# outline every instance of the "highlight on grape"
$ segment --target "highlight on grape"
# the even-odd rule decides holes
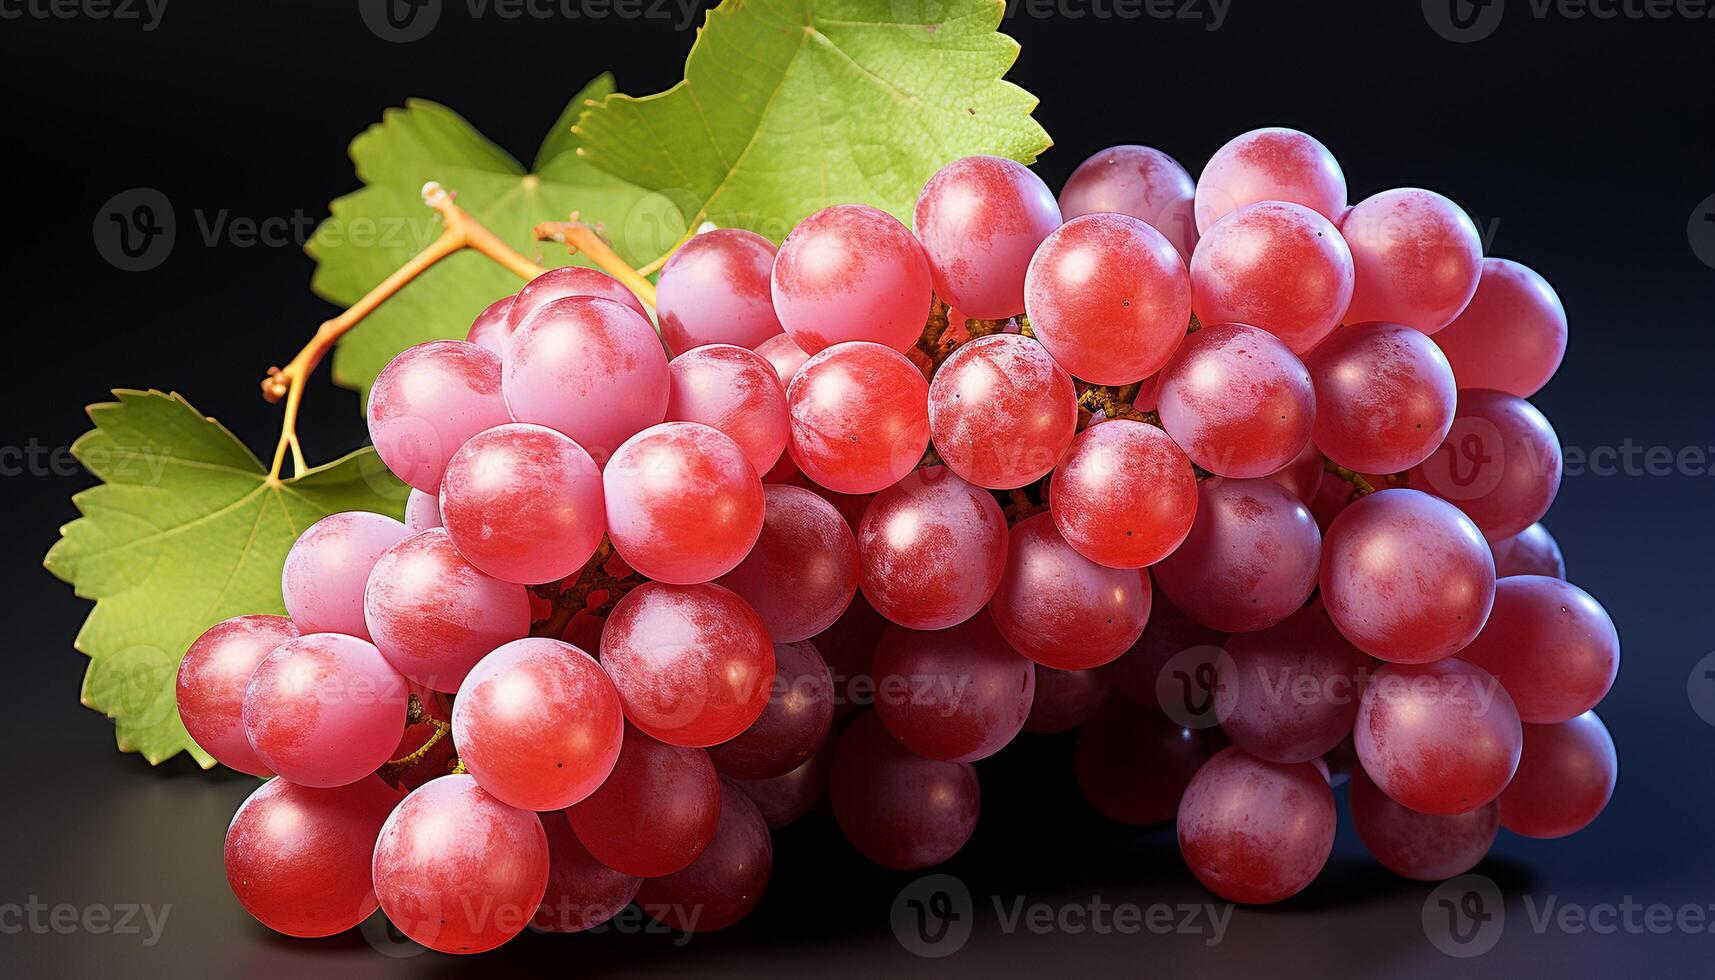
[[[271,777],[234,816],[224,852],[234,894],[254,917],[288,936],[328,937],[380,910],[410,939],[448,954],[489,951],[525,930],[594,930],[631,907],[686,934],[730,927],[757,906],[772,872],[771,833],[825,802],[852,848],[887,869],[926,869],[956,855],[980,825],[979,761],[1028,733],[1069,732],[1071,773],[1091,807],[1122,825],[1174,823],[1189,872],[1228,902],[1275,903],[1304,890],[1328,862],[1342,783],[1359,836],[1378,862],[1407,879],[1450,880],[1476,866],[1501,830],[1559,838],[1596,820],[1616,785],[1615,744],[1594,712],[1619,670],[1618,632],[1596,599],[1573,585],[1544,517],[1564,471],[1558,436],[1529,399],[1554,373],[1566,348],[1567,316],[1548,281],[1515,260],[1486,256],[1466,212],[1433,190],[1400,187],[1353,203],[1334,154],[1307,133],[1270,127],[1223,145],[1197,178],[1157,149],[1118,145],[1091,156],[1057,196],[1024,165],[985,155],[950,161],[923,186],[910,227],[877,208],[841,204],[809,215],[779,245],[740,229],[703,230],[664,263],[657,292],[634,270],[554,269],[492,304],[461,339],[429,342],[400,353],[375,381],[367,421],[381,460],[413,488],[404,523],[369,513],[336,513],[303,532],[284,565],[284,616],[246,615],[214,625],[188,649],[178,676],[178,709],[197,744],[234,770]]]

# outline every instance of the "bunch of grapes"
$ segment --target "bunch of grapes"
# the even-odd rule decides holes
[[[890,869],[922,869],[957,853],[978,822],[980,761],[1025,732],[1077,732],[1071,760],[1081,791],[1102,814],[1135,826],[1173,821],[1192,873],[1225,899],[1272,903],[1302,890],[1325,865],[1336,829],[1333,787],[1348,779],[1356,830],[1381,864],[1412,879],[1449,878],[1480,861],[1501,827],[1543,838],[1577,831],[1602,810],[1616,781],[1613,743],[1592,711],[1617,674],[1618,637],[1602,607],[1572,584],[1541,518],[1559,488],[1560,443],[1529,397],[1555,372],[1566,345],[1566,315],[1548,283],[1517,262],[1485,257],[1471,219],[1431,190],[1387,190],[1348,207],[1344,175],[1327,148],[1302,132],[1265,128],[1221,147],[1197,181],[1158,150],[1117,145],[1083,163],[1057,198],[1029,169],[998,157],[961,158],[936,173],[919,195],[912,229],[879,209],[847,204],[812,213],[779,246],[740,229],[692,236],[661,270],[656,318],[620,282],[587,268],[554,269],[483,311],[465,340],[429,342],[401,353],[375,380],[367,415],[377,453],[412,489],[404,523],[369,513],[337,513],[306,530],[285,561],[284,616],[243,616],[212,627],[184,656],[178,707],[195,740],[226,766],[273,778],[240,807],[225,842],[229,879],[242,904],[267,926],[298,937],[332,935],[381,909],[402,932],[435,950],[466,953],[494,948],[524,929],[587,930],[632,904],[685,931],[727,927],[757,903],[771,872],[770,832],[826,802],[852,847]]]

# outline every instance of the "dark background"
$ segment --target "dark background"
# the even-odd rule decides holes
[[[616,70],[622,91],[647,94],[676,82],[693,35],[671,20],[474,19],[453,1],[428,39],[391,45],[365,29],[354,2],[272,5],[172,0],[157,28],[85,17],[0,19],[5,106],[7,359],[0,445],[65,447],[87,426],[80,409],[117,385],[177,389],[262,452],[271,447],[279,415],[257,397],[262,370],[289,357],[330,309],[307,291],[311,265],[297,247],[203,247],[184,227],[191,211],[315,219],[356,182],[342,148],[384,108],[421,95],[453,106],[495,141],[527,160],[569,96],[600,69]],[[1113,142],[1147,142],[1175,155],[1194,173],[1227,138],[1258,125],[1292,125],[1319,136],[1342,161],[1354,201],[1392,185],[1430,186],[1462,203],[1484,231],[1489,253],[1520,259],[1548,276],[1570,311],[1571,347],[1561,372],[1536,399],[1569,447],[1711,447],[1710,353],[1715,274],[1692,247],[1713,192],[1708,73],[1715,23],[1705,19],[1572,18],[1513,0],[1493,37],[1463,45],[1442,38],[1416,2],[1321,4],[1233,0],[1218,31],[1204,19],[1014,14],[1003,27],[1024,46],[1012,79],[1042,99],[1037,116],[1057,142],[1038,169],[1055,188],[1085,156]],[[977,975],[1057,969],[1247,975],[1518,973],[1598,975],[1638,969],[1704,973],[1715,947],[1711,934],[1604,934],[1532,927],[1530,908],[1624,902],[1709,908],[1715,899],[1709,828],[1715,822],[1714,731],[1693,712],[1686,683],[1694,664],[1715,646],[1709,475],[1698,468],[1665,475],[1570,473],[1546,522],[1566,550],[1572,578],[1606,603],[1626,645],[1620,680],[1601,710],[1619,745],[1622,779],[1609,811],[1582,835],[1548,843],[1503,836],[1481,868],[1507,896],[1506,930],[1495,950],[1469,962],[1448,959],[1427,941],[1420,917],[1432,887],[1396,879],[1369,862],[1346,824],[1327,872],[1305,893],[1275,908],[1239,909],[1217,947],[1194,935],[1005,934],[989,902],[1205,902],[1166,831],[1126,832],[1100,822],[1072,791],[1066,739],[1032,737],[982,767],[986,814],[973,842],[948,868],[976,895],[976,935],[947,960],[918,960],[897,945],[887,917],[895,894],[915,877],[864,866],[820,816],[777,836],[775,878],[761,907],[742,927],[675,947],[665,936],[526,937],[482,964],[600,975],[934,972]],[[7,699],[0,711],[0,903],[173,905],[159,944],[121,935],[0,934],[0,974],[305,975],[437,974],[478,965],[435,956],[388,960],[355,935],[317,944],[281,939],[249,920],[227,892],[220,862],[221,833],[251,781],[199,771],[184,757],[156,769],[114,751],[110,723],[75,703],[84,662],[70,644],[88,606],[38,566],[86,475],[7,472],[4,492]],[[159,269],[132,275],[107,265],[92,246],[91,219],[110,196],[131,187],[160,188],[181,215],[180,245]],[[324,371],[310,390],[303,425],[312,458],[327,458],[362,441],[354,395],[331,386]]]

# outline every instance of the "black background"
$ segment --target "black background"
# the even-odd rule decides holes
[[[597,71],[613,68],[623,91],[647,94],[677,81],[693,35],[671,20],[473,19],[464,3],[449,3],[435,32],[417,43],[387,44],[364,27],[354,2],[273,5],[171,0],[158,27],[84,17],[0,19],[6,120],[5,317],[9,324],[0,446],[63,448],[86,427],[80,408],[116,385],[177,389],[260,451],[271,446],[278,413],[257,397],[262,370],[289,357],[330,309],[307,291],[311,265],[297,247],[205,247],[184,231],[191,212],[313,220],[356,183],[342,147],[385,108],[419,95],[453,106],[496,142],[527,160],[569,96]],[[1714,190],[1708,76],[1715,20],[1536,16],[1528,0],[1512,0],[1494,36],[1460,45],[1436,35],[1417,2],[1322,4],[1233,0],[1218,31],[1203,18],[1065,16],[1117,8],[1070,1],[1048,18],[1020,8],[1004,27],[1024,48],[1011,78],[1042,99],[1037,116],[1057,142],[1038,169],[1055,188],[1086,155],[1115,142],[1146,142],[1177,156],[1194,174],[1226,138],[1257,125],[1292,125],[1318,135],[1342,161],[1354,201],[1389,186],[1426,185],[1459,200],[1483,228],[1490,253],[1520,259],[1550,278],[1570,311],[1571,346],[1562,371],[1536,399],[1570,448],[1714,446],[1709,372],[1715,271],[1698,260],[1690,235]],[[1072,792],[1065,739],[1030,739],[983,767],[985,819],[970,847],[947,867],[976,895],[976,935],[949,959],[918,960],[894,942],[888,906],[912,877],[865,867],[819,816],[778,836],[775,878],[759,911],[737,929],[676,946],[664,936],[526,937],[484,963],[595,975],[748,975],[777,971],[988,974],[1057,969],[1300,975],[1443,972],[1601,974],[1639,968],[1704,973],[1715,947],[1711,934],[1599,934],[1531,923],[1545,903],[1715,904],[1715,781],[1709,770],[1715,731],[1693,712],[1686,678],[1715,645],[1709,477],[1698,466],[1665,475],[1570,473],[1546,522],[1566,550],[1572,578],[1607,604],[1626,644],[1620,681],[1601,709],[1620,747],[1621,785],[1606,814],[1584,834],[1557,842],[1504,835],[1481,868],[1507,895],[1506,931],[1492,953],[1459,963],[1428,943],[1420,918],[1430,887],[1395,879],[1371,864],[1345,824],[1328,871],[1304,894],[1275,908],[1239,910],[1218,946],[1196,936],[1004,932],[990,902],[1205,902],[1165,831],[1137,833],[1104,826]],[[386,970],[431,975],[476,965],[434,955],[388,960],[355,935],[317,944],[280,939],[249,920],[227,893],[219,858],[224,823],[252,783],[176,760],[156,770],[113,750],[110,723],[75,703],[84,662],[70,644],[88,606],[38,567],[86,475],[6,469],[3,491],[6,699],[0,707],[0,903],[173,905],[158,945],[121,935],[0,934],[0,971],[12,975],[132,974],[368,975]],[[107,265],[92,246],[91,220],[107,198],[130,187],[159,188],[181,216],[180,244],[160,268],[133,275]],[[312,385],[303,423],[312,457],[329,458],[363,439],[354,396],[325,380]]]

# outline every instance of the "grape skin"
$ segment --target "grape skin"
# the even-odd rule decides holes
[[[657,304],[662,339],[670,352],[678,357],[699,346],[719,344],[751,349],[784,330],[771,302],[771,276],[776,254],[773,244],[761,235],[743,229],[725,228],[698,233],[676,250],[662,268],[659,278]]]
[[[1390,799],[1359,769],[1353,771],[1349,796],[1353,822],[1361,841],[1380,864],[1403,877],[1425,881],[1439,881],[1459,876],[1478,864],[1491,848],[1500,826],[1501,802],[1494,801],[1460,815],[1435,815],[1416,812]]]
[[[1482,244],[1474,223],[1457,204],[1435,192],[1413,187],[1380,192],[1351,207],[1340,219],[1339,229],[1352,253],[1355,277],[1352,299],[1344,321],[1353,324],[1384,322],[1404,324],[1425,334],[1436,334],[1463,311],[1476,291],[1482,273]]]
[[[1568,327],[1565,310],[1553,288],[1535,271],[1508,259],[1484,258],[1477,290],[1460,315],[1433,337],[1447,357],[1461,388],[1497,389],[1526,399],[1537,392],[1555,374],[1565,353]]]
[[[1263,201],[1281,201],[1301,205],[1334,222],[1346,210],[1347,186],[1340,166],[1324,145],[1306,133],[1284,128],[1262,128],[1243,133],[1222,146],[1210,159],[1196,183],[1195,214],[1198,233],[1204,233],[1230,211]]]
[[[251,747],[241,719],[246,687],[257,665],[281,644],[300,635],[290,618],[270,615],[245,615],[224,620],[209,628],[194,641],[181,659],[175,682],[176,703],[180,719],[194,742],[220,763],[244,773],[266,777],[274,774]]]
[[[293,543],[282,568],[282,594],[287,611],[300,633],[339,632],[365,640],[371,638],[364,619],[363,598],[368,577],[382,553],[411,534],[409,527],[384,515],[365,512],[344,512],[328,516],[312,525]]]
[[[739,789],[754,802],[771,828],[787,826],[807,815],[825,797],[832,769],[837,739],[829,737],[809,760],[784,775],[759,780],[729,779],[730,784]]]
[[[969,317],[996,319],[1014,315],[1024,310],[1023,282],[1029,262],[1041,242],[1061,224],[1061,213],[1053,194],[1039,177],[1018,162],[999,157],[979,155],[961,158],[939,169],[924,185],[915,203],[913,223],[931,270],[936,294]]]
[[[517,293],[507,312],[508,335],[514,334],[530,316],[549,304],[561,299],[577,297],[599,298],[625,306],[647,321],[649,315],[640,300],[618,280],[598,270],[580,266],[564,266],[547,271],[533,279]]]
[[[665,420],[696,422],[715,428],[738,443],[760,477],[769,472],[784,453],[789,431],[785,394],[769,361],[749,350],[728,344],[708,344],[683,353],[669,362],[670,388]]]
[[[1332,850],[1336,820],[1334,803],[1327,779],[1310,763],[1284,765],[1256,759],[1235,746],[1223,749],[1201,767],[1187,786],[1178,810],[1178,840],[1186,863],[1201,883],[1224,899],[1245,904],[1275,903],[1299,892],[1319,874]]]
[[[1292,463],[1309,447],[1317,405],[1309,371],[1284,343],[1269,333],[1243,323],[1209,325],[1190,335],[1160,374],[1157,405],[1163,427],[1190,460],[1209,472],[1225,477],[1248,478],[1271,475]]]
[[[637,893],[637,903],[650,917],[685,933],[710,932],[729,927],[745,917],[760,900],[772,870],[773,849],[767,825],[757,805],[730,783],[722,782],[719,821],[713,839],[690,865],[671,874],[645,879]]]
[[[468,438],[483,430],[512,421],[502,387],[502,360],[490,350],[464,341],[435,341],[407,348],[381,370],[369,392],[366,424],[377,453],[392,473],[411,486],[428,493],[437,493],[447,461]]]
[[[1360,694],[1372,661],[1342,637],[1322,609],[1306,607],[1266,630],[1232,635],[1226,642],[1224,657],[1217,658],[1216,714],[1226,735],[1238,746],[1258,758],[1280,763],[1308,762],[1330,752],[1352,733]]]
[[[1063,185],[1059,198],[1060,211],[1065,221],[1091,213],[1110,212],[1125,214],[1149,224],[1170,241],[1188,264],[1199,236],[1194,211],[1195,183],[1182,165],[1166,154],[1153,148],[1135,145],[1117,145],[1096,153],[1080,164]]]
[[[1595,707],[1609,691],[1618,673],[1620,657],[1619,636],[1608,613],[1588,593],[1560,579],[1525,574],[1497,581],[1493,610],[1481,633],[1460,653],[1461,658],[1484,668],[1501,682],[1513,698],[1524,723],[1549,724],[1567,721]]]
[[[576,835],[598,862],[623,873],[644,877],[666,875],[688,866],[715,836],[721,805],[720,781],[704,749],[675,746],[659,742],[627,724],[618,761],[608,779],[593,794],[566,812]]]
[[[775,371],[782,389],[786,389],[798,371],[808,359],[810,355],[797,346],[788,334],[780,333],[767,339],[755,348],[755,353],[765,358]]]
[[[1137,569],[1117,569],[1099,565],[1081,556],[1062,538],[1048,514],[1037,514],[1012,527],[1007,568],[989,608],[996,626],[1013,648],[1037,663],[1058,669],[1090,669],[1116,659],[1138,640],[1150,615],[1151,589],[1147,574]]]
[[[788,452],[805,475],[823,487],[845,494],[876,493],[904,477],[922,457],[929,441],[928,385],[919,369],[904,355],[876,343],[858,342],[837,344],[813,355],[792,379],[787,391],[791,430]]]
[[[759,475],[737,442],[715,429],[695,422],[665,422],[638,433],[618,448],[603,474],[607,530],[616,550],[633,569],[652,580],[683,585],[708,582],[731,571],[745,558],[757,540],[764,523],[765,499]]]
[[[1209,628],[1186,614],[1161,589],[1156,589],[1148,622],[1135,644],[1105,669],[1117,692],[1136,704],[1172,710],[1173,717],[1185,723],[1196,721],[1207,727],[1217,724],[1212,712],[1216,660],[1228,635]],[[1190,674],[1192,667],[1202,667],[1201,677]],[[1197,651],[1193,664],[1185,663],[1190,652]],[[1163,703],[1164,693],[1171,694],[1171,703]],[[1166,674],[1170,664],[1176,669]]]
[[[1605,725],[1593,712],[1589,712],[1553,725],[1524,725],[1523,750],[1516,773],[1500,798],[1502,825],[1512,832],[1529,837],[1547,839],[1563,837],[1585,828],[1600,814],[1612,796],[1617,780],[1618,766],[1614,743]]]
[[[1314,511],[1314,506],[1325,476],[1333,476],[1325,473],[1325,458],[1313,442],[1307,442],[1303,449],[1289,462],[1272,473],[1267,477],[1285,488]]]
[[[974,831],[981,805],[977,775],[970,764],[926,759],[911,752],[889,735],[873,711],[859,716],[847,729],[838,743],[830,784],[830,796],[835,818],[848,841],[864,856],[879,865],[898,870],[916,870],[946,861],[961,849]]]
[[[893,625],[883,636],[875,657],[876,713],[887,730],[911,751],[928,758],[954,762],[974,762],[997,753],[1016,737],[1029,715],[1035,692],[1035,665],[1009,646],[987,615],[979,615],[949,629],[925,633]]]
[[[1566,565],[1559,545],[1543,525],[1536,523],[1515,535],[1490,542],[1496,566],[1497,578],[1518,575],[1540,575],[1562,579],[1566,579]]]
[[[516,298],[516,294],[503,297],[487,306],[475,319],[467,334],[466,341],[485,348],[503,359],[510,344],[512,328],[509,322],[509,312]]]
[[[1082,556],[1105,567],[1137,569],[1161,561],[1181,545],[1194,526],[1199,496],[1196,475],[1184,453],[1161,428],[1131,419],[1115,419],[1090,426],[1074,440],[1050,479],[1049,501],[1054,524],[1069,546]]]
[[[930,308],[932,289],[930,266],[920,244],[903,224],[887,213],[867,205],[840,205],[820,210],[802,220],[783,241],[772,268],[773,306],[788,336],[808,354],[815,355],[835,345],[854,341],[873,342],[902,352],[911,348],[921,333]]]
[[[1322,544],[1315,522],[1303,504],[1282,486],[1268,479],[1237,480],[1207,480],[1198,485],[1197,518],[1181,546],[1154,566],[1155,581],[1180,609],[1208,627],[1230,633],[1262,629],[1280,622],[1301,606],[1315,587]]]
[[[1014,489],[1039,480],[1053,468],[1075,436],[1078,414],[1072,379],[1038,342],[1019,335],[995,334],[962,343],[937,370],[930,384],[928,408],[931,433],[938,454],[955,473],[972,484],[991,489]]]
[[[408,493],[405,511],[405,526],[412,532],[443,526],[440,510],[438,495],[413,488]]]
[[[1544,515],[1557,495],[1563,471],[1563,459],[1558,437],[1543,414],[1527,401],[1503,392],[1462,389],[1458,395],[1458,410],[1441,445],[1409,475],[1412,484],[1449,501],[1466,513],[1492,542],[1521,533]]]
[[[1420,813],[1448,815],[1470,812],[1496,799],[1507,786],[1519,763],[1522,735],[1518,713],[1508,692],[1482,668],[1453,657],[1426,664],[1386,664],[1377,670],[1364,688],[1353,737],[1363,770],[1388,797]]]
[[[875,495],[858,527],[856,537],[860,560],[860,587],[876,610],[895,623],[917,630],[939,630],[962,623],[976,615],[995,593],[1006,567],[1008,535],[1005,517],[992,495],[963,481],[945,467],[933,466],[915,470],[894,486]]]
[[[538,815],[549,847],[549,873],[543,899],[531,921],[531,928],[547,932],[574,933],[592,929],[610,920],[628,905],[636,895],[643,879],[611,869],[597,861],[577,838],[565,813],[558,811]]]
[[[1307,358],[1313,382],[1317,412],[1313,430],[1314,444],[1329,458],[1361,473],[1392,473],[1404,471],[1430,457],[1453,425],[1457,396],[1453,372],[1434,343],[1418,331],[1394,323],[1374,323],[1340,329]]]
[[[803,641],[774,645],[775,674],[766,706],[754,722],[739,735],[709,748],[711,759],[722,776],[753,780],[781,777],[805,763],[823,744],[832,725],[834,710],[834,686],[829,667],[811,642]]]
[[[442,479],[439,510],[446,532],[461,556],[484,573],[506,582],[529,584],[552,582],[575,572],[593,556],[606,528],[601,473],[587,452],[566,436],[544,426],[514,423],[479,432],[454,454]]]
[[[761,618],[775,644],[792,643],[808,639],[832,626],[848,608],[858,587],[859,553],[853,530],[831,503],[809,490],[797,486],[768,484],[764,486],[765,506],[763,526],[755,544],[740,564],[715,582],[746,600]]]
[[[1343,238],[1326,217],[1299,205],[1278,201],[1267,201],[1246,206],[1226,215],[1205,231],[1189,264],[1193,309],[1202,324],[1245,323],[1278,336],[1295,355],[1313,351],[1342,321],[1352,297],[1354,278],[1352,256]]]
[[[348,785],[372,773],[390,758],[405,723],[407,704],[405,680],[370,642],[340,634],[320,633],[293,638],[279,645],[257,666],[246,687],[242,711],[244,729],[255,755],[270,770],[293,783],[320,788]]]

